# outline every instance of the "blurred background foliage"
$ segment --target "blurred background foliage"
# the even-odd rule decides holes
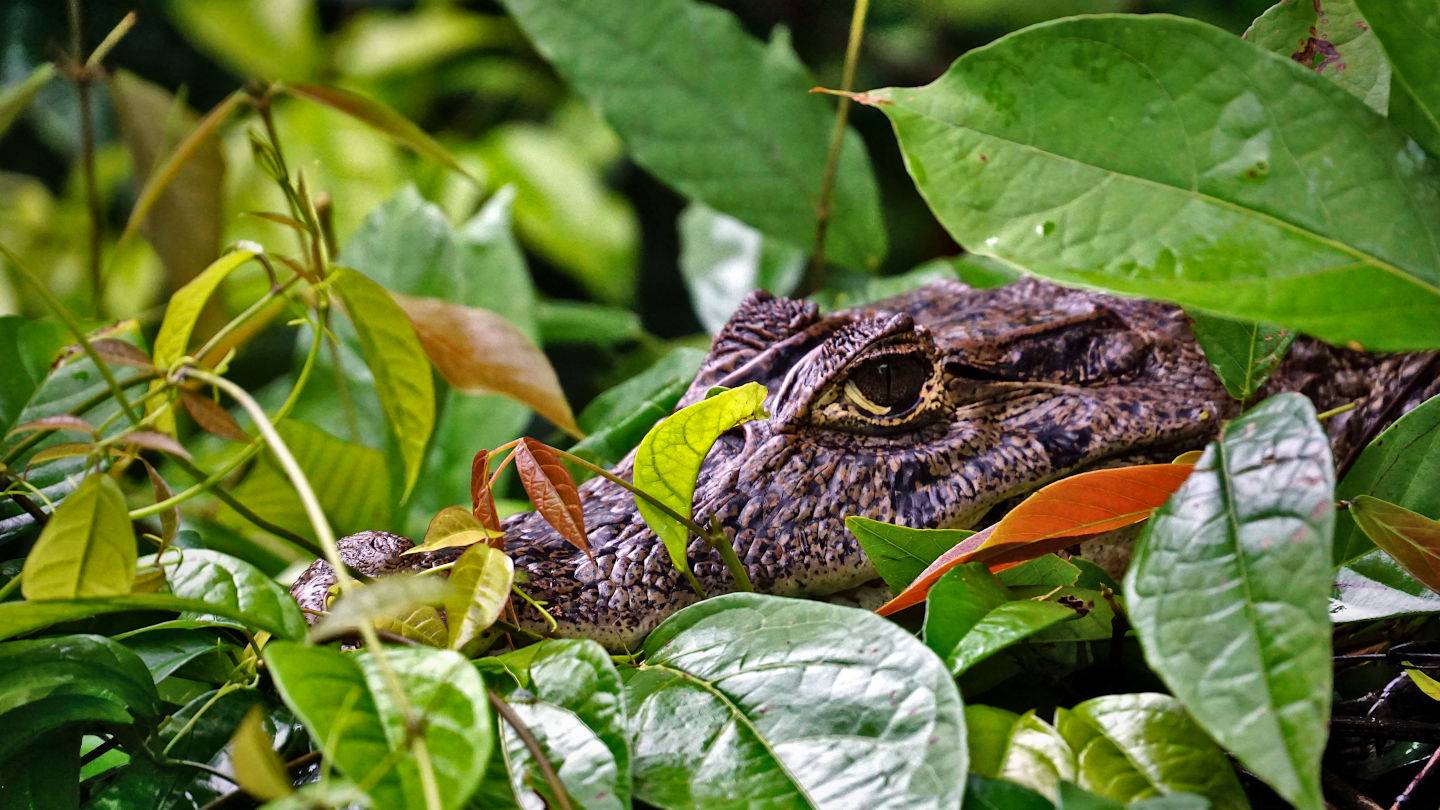
[[[96,171],[104,224],[105,292],[99,307],[89,300],[86,202],[77,92],[69,81],[49,81],[23,116],[0,137],[0,240],[44,274],[52,290],[96,324],[132,318],[152,334],[170,294],[238,239],[289,247],[287,229],[244,212],[285,209],[278,192],[251,155],[252,117],[222,127],[221,145],[191,162],[177,187],[201,191],[162,200],[142,238],[116,245],[143,178],[205,112],[254,77],[342,86],[388,104],[439,140],[479,182],[473,182],[331,110],[289,96],[276,102],[275,117],[287,158],[331,203],[329,210],[340,258],[396,292],[440,297],[497,311],[545,348],[585,431],[618,424],[639,398],[663,409],[693,372],[708,338],[752,285],[789,293],[803,274],[805,256],[679,195],[625,159],[619,140],[560,80],[496,3],[380,0],[86,0],[82,6],[86,53],[130,10],[140,21],[105,61],[111,80],[95,89]],[[417,535],[437,508],[465,499],[470,453],[528,431],[552,440],[561,435],[522,406],[495,395],[444,394],[421,485],[402,509],[389,435],[353,337],[337,325],[339,350],[326,360],[286,430],[340,529],[402,528]],[[1023,25],[1073,13],[1178,12],[1241,33],[1267,0],[880,0],[872,6],[856,87],[926,84],[960,54]],[[910,182],[884,117],[860,109],[851,116],[875,164],[891,248],[879,273],[954,273],[957,247],[938,226]],[[751,34],[765,40],[783,28],[820,84],[838,84],[851,6],[817,0],[725,0]],[[65,3],[48,0],[0,0],[0,88],[9,88],[70,48]],[[230,375],[275,405],[288,388],[304,346],[279,322],[258,333],[236,359]],[[263,464],[233,485],[240,498],[279,524],[304,533],[306,524],[281,476]],[[253,263],[227,283],[216,321],[254,302],[269,282]],[[871,276],[833,269],[821,299],[834,305],[884,289]],[[0,312],[40,316],[44,308],[7,272],[0,272]],[[607,462],[624,449],[624,438],[601,430],[582,449]],[[216,504],[214,531],[255,532]],[[198,441],[202,460],[218,462],[224,446]],[[274,568],[295,556],[293,547],[274,544]],[[647,376],[602,395],[643,370]]]

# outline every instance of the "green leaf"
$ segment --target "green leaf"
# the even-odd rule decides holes
[[[315,6],[305,0],[277,0],[258,5],[246,0],[170,0],[166,5],[167,14],[198,48],[219,60],[239,76],[273,80],[301,80],[314,76],[322,66],[323,58],[320,24]]]
[[[157,684],[186,664],[208,653],[226,648],[223,642],[212,632],[196,629],[169,628],[156,630],[147,630],[126,638],[122,643],[143,661]]]
[[[1336,575],[1330,610],[1331,618],[1335,623],[1383,619],[1416,614],[1440,613],[1440,595],[1433,592],[1408,574],[1394,558],[1378,548],[1346,563]]]
[[[720,435],[744,422],[769,417],[764,408],[766,387],[754,381],[693,404],[664,419],[646,434],[636,451],[633,470],[633,484],[688,520],[692,514],[692,501],[697,477],[705,457]],[[642,498],[635,498],[636,505],[647,526],[662,540],[673,564],[693,581],[686,554],[689,531],[686,526]]]
[[[614,466],[638,444],[655,423],[671,414],[691,383],[705,355],[701,350],[680,346],[670,351],[646,370],[597,396],[577,417],[578,423],[587,434],[586,438],[570,449],[572,453],[603,466]]]
[[[960,803],[967,760],[963,708],[953,682],[941,662],[905,630],[869,612],[830,604],[745,593],[716,597],[683,609],[661,624],[646,640],[644,663],[626,679],[625,692],[631,727],[636,799],[662,807],[717,808],[747,803],[778,807],[951,807]]]
[[[1406,147],[1406,139],[1353,96],[1327,79],[1201,22],[1159,15],[1070,18],[1020,31],[961,57],[942,78],[924,88],[882,90],[857,96],[891,117],[912,177],[939,219],[963,246],[1053,280],[1175,302],[1197,310],[1299,330],[1333,342],[1357,341],[1372,350],[1440,347],[1440,173]]]
[[[1440,522],[1394,504],[1362,494],[1352,501],[1349,510],[1356,523],[1375,544],[1396,559],[1407,572],[1432,590],[1440,594]]]
[[[514,564],[504,552],[485,544],[469,546],[455,563],[450,574],[451,590],[444,601],[449,627],[449,645],[451,649],[462,649],[492,625],[498,618],[509,598],[514,578]]]
[[[845,517],[845,526],[860,544],[866,556],[889,587],[892,594],[898,594],[943,553],[974,533],[968,530],[948,529],[917,529],[885,523],[858,516]]]
[[[972,773],[985,777],[1005,780],[1026,786],[1052,799],[1056,797],[1060,781],[1076,780],[1076,767],[1074,755],[1065,741],[1053,727],[1036,717],[1034,710],[1021,715],[1002,709],[985,706],[966,706],[965,716]]]
[[[55,600],[126,595],[130,592],[136,569],[136,543],[123,493],[113,479],[102,472],[86,478],[75,491],[55,509],[35,545],[27,556],[21,576],[21,592],[27,600]]]
[[[1174,793],[1193,793],[1207,798],[1213,810],[1244,810],[1250,806],[1226,755],[1202,731],[1173,697],[1158,694],[1108,695],[1081,703],[1070,710],[1057,710],[1056,727],[1077,759],[1079,785],[1106,798],[1126,803]]]
[[[411,616],[416,607],[441,605],[450,594],[452,587],[448,582],[435,576],[398,572],[377,578],[370,583],[345,591],[314,626],[310,637],[317,642],[354,632],[365,626],[383,622],[391,622]]]
[[[935,583],[928,594],[924,632],[925,643],[945,660],[953,675],[958,676],[980,661],[1051,626],[1076,615],[1072,609],[1053,602],[1022,600],[1012,601],[1008,592],[982,563],[969,563],[950,570]]]
[[[1054,810],[1210,810],[1210,802],[1203,797],[1188,793],[1178,793],[1138,800],[1127,804],[1098,796],[1070,783],[1061,783],[1059,793],[1059,800]]]
[[[1365,447],[1337,487],[1336,498],[1351,501],[1362,494],[1397,504],[1424,514],[1440,514],[1440,397],[1432,397],[1391,424]],[[1353,516],[1343,511],[1337,514],[1335,534],[1335,563],[1343,564],[1371,550],[1373,545],[1355,523]]]
[[[26,78],[0,90],[0,135],[1,137],[29,106],[37,94],[55,74],[55,66],[47,61],[35,67]]]
[[[50,372],[50,363],[56,359],[68,341],[64,328],[52,321],[39,321],[13,316],[0,316],[0,431],[7,433],[14,426],[27,403]]]
[[[1382,116],[1386,114],[1391,92],[1391,67],[1373,31],[1359,11],[1356,0],[1325,0],[1323,10],[1311,0],[1282,0],[1258,17],[1245,34],[1245,38],[1265,49],[1296,61],[1333,81],[1353,94]]]
[[[358,272],[340,269],[332,276],[334,287],[344,303],[356,332],[367,364],[375,376],[376,390],[393,432],[399,443],[405,469],[403,498],[407,497],[417,481],[435,420],[435,394],[429,361],[406,314],[383,287]]]
[[[702,203],[691,203],[681,214],[678,226],[680,245],[679,267],[694,309],[702,325],[711,334],[718,333],[745,297],[758,288],[778,295],[789,295],[802,278],[806,263],[805,252],[788,243],[770,239],[738,219],[718,212]]]
[[[82,776],[80,763],[81,733],[70,729],[60,729],[42,734],[29,740],[6,760],[0,761],[0,805],[31,810],[72,810],[81,806],[80,787]]]
[[[683,194],[809,252],[813,245],[819,191],[833,124],[833,108],[826,99],[806,92],[816,83],[782,36],[768,45],[751,38],[732,14],[691,0],[652,0],[640,12],[625,0],[507,0],[503,3],[541,52],[579,93],[592,103],[619,135],[636,162]],[[840,264],[873,269],[887,252],[877,187],[860,139],[850,132],[841,155],[833,197],[827,254]]]
[[[1013,783],[976,775],[972,772],[968,778],[962,810],[1054,810],[1054,805],[1043,796],[1027,788]]]
[[[1270,375],[1283,359],[1295,337],[1295,332],[1257,323],[1232,320],[1196,312],[1191,316],[1194,335],[1211,367],[1234,399],[1243,403],[1251,398],[1264,384]]]
[[[5,760],[39,734],[74,724],[130,725],[137,720],[153,719],[159,712],[158,696],[149,671],[136,655],[111,639],[92,635],[74,635],[0,644],[0,720],[7,732],[0,739],[0,762]]]
[[[582,345],[609,348],[639,341],[646,335],[638,314],[628,309],[580,301],[560,300],[541,300],[536,303],[535,312],[537,329],[542,345]]]
[[[347,76],[374,79],[415,73],[438,65],[474,49],[509,45],[514,31],[500,18],[443,6],[422,6],[403,11],[378,8],[362,8],[347,17],[342,34],[334,47],[333,64]]]
[[[1041,587],[1049,589],[1059,586],[1073,586],[1080,580],[1082,572],[1076,561],[1064,559],[1055,554],[1048,554],[1028,561],[1017,566],[1005,569],[996,573],[997,579],[1008,588]]]
[[[1203,728],[1279,794],[1300,808],[1321,807],[1319,766],[1327,731],[1331,690],[1329,596],[1331,584],[1330,551],[1333,524],[1334,472],[1328,441],[1309,401],[1296,393],[1273,396],[1224,428],[1221,438],[1207,448],[1187,481],[1153,517],[1141,536],[1124,584],[1129,614],[1149,664]]]
[[[327,757],[342,773],[364,786],[377,807],[424,807],[418,764],[408,751],[405,713],[397,706],[372,653],[348,654],[332,649],[279,641],[265,646],[264,657],[284,701],[299,717]],[[462,807],[479,782],[492,748],[493,720],[483,681],[469,662],[457,653],[418,647],[405,649],[386,648],[385,661],[404,685],[409,707],[426,718],[422,727],[443,808]]]
[[[418,126],[387,106],[375,100],[343,88],[312,84],[292,83],[286,89],[292,94],[340,112],[367,125],[372,129],[470,179],[476,180],[445,148]]]
[[[1383,47],[1392,69],[1391,117],[1429,151],[1440,155],[1440,77],[1436,73],[1434,62],[1435,47],[1440,43],[1440,16],[1430,0],[1353,0]]]
[[[294,792],[283,763],[274,749],[274,742],[263,727],[263,713],[258,705],[249,711],[236,729],[230,741],[229,750],[232,767],[240,786],[252,797],[267,801],[281,798]]]

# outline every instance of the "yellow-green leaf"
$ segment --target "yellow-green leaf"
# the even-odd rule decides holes
[[[509,597],[514,575],[513,563],[504,552],[484,544],[478,544],[470,547],[456,562],[451,572],[452,593],[444,600],[449,626],[449,648],[457,650],[462,649],[496,621]]]
[[[311,631],[311,641],[321,642],[354,632],[367,625],[383,626],[399,618],[407,616],[417,607],[441,605],[450,596],[451,587],[448,582],[436,576],[402,572],[379,577],[371,583],[347,589]]]
[[[28,601],[118,596],[129,595],[135,574],[137,551],[124,497],[115,481],[104,473],[90,476],[55,510],[25,562],[21,575],[21,591]]]
[[[417,479],[435,420],[435,391],[429,361],[406,314],[383,287],[359,272],[342,268],[333,276],[335,289],[344,303],[357,334],[366,363],[374,374],[378,398],[399,444],[405,467],[403,499],[408,496]]]
[[[1422,692],[1434,700],[1440,701],[1440,682],[1422,671],[1412,668],[1406,668],[1405,673]]]
[[[691,517],[695,484],[705,457],[719,436],[741,423],[769,416],[763,408],[767,390],[762,384],[751,382],[737,388],[725,391],[680,410],[660,422],[642,439],[635,455],[633,481],[636,486],[687,519]],[[636,498],[637,508],[648,526],[662,541],[674,565],[692,579],[685,550],[689,533],[685,525],[642,498]]]
[[[391,615],[377,618],[375,624],[377,629],[392,633],[406,639],[434,647],[445,648],[448,638],[448,632],[444,619],[436,608],[428,605],[421,605],[410,608],[394,611]]]
[[[438,512],[428,525],[426,533],[422,543],[404,552],[406,555],[424,553],[449,548],[467,546],[497,538],[503,537],[503,532],[486,529],[470,511],[458,506],[449,506]]]
[[[30,104],[38,92],[53,76],[55,72],[54,65],[47,62],[38,66],[23,80],[5,89],[0,94],[0,135],[4,134],[8,129]]]
[[[287,89],[293,94],[343,113],[421,154],[428,156],[471,180],[476,180],[447,150],[415,124],[380,102],[340,88],[309,84],[291,84]]]
[[[263,726],[263,710],[258,706],[253,706],[248,712],[237,728],[229,743],[229,753],[238,784],[248,793],[255,798],[265,801],[275,800],[290,794],[293,790],[283,763],[274,749],[272,739]]]
[[[1397,561],[1404,569],[1432,591],[1440,592],[1440,522],[1393,503],[1367,495],[1359,495],[1351,501],[1350,512],[1359,528],[1377,545]]]

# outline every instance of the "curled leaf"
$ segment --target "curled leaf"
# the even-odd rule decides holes
[[[180,523],[180,516],[178,504],[161,512],[159,516],[161,521],[161,539],[167,545],[172,541],[178,532]],[[151,483],[156,503],[170,499],[173,493],[167,483],[153,465],[142,458],[140,460],[144,467]]]
[[[471,491],[472,513],[484,528],[500,531],[499,515],[489,481],[489,451],[481,448],[472,459],[471,482]]]
[[[552,449],[542,443],[528,437],[521,440],[515,449],[515,460],[520,481],[539,514],[569,543],[593,558],[589,547],[582,506],[575,483]]]
[[[1366,495],[1360,495],[1352,500],[1349,510],[1359,528],[1379,547],[1392,557],[1410,574],[1432,591],[1440,592],[1440,522],[1393,503]]]
[[[230,412],[209,397],[192,391],[180,391],[180,401],[184,409],[201,429],[218,437],[242,443],[247,443],[252,439],[243,430]]]
[[[489,543],[504,536],[502,532],[488,529],[469,512],[459,506],[448,506],[437,513],[429,523],[422,543],[404,552],[405,555],[424,553],[442,549],[464,547],[484,542]]]

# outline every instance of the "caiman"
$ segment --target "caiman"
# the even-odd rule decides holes
[[[853,514],[912,527],[972,527],[989,522],[1017,498],[1070,473],[1104,466],[1170,460],[1183,451],[1200,448],[1240,409],[1207,364],[1184,313],[1175,306],[1075,290],[1027,278],[989,291],[944,281],[862,308],[822,315],[813,303],[753,293],[720,331],[680,407],[699,401],[713,387],[757,381],[767,386],[770,418],[746,423],[723,435],[705,459],[692,505],[698,524],[718,520],[758,592],[824,598],[867,586],[878,575],[842,522]],[[504,521],[505,547],[526,580],[524,587],[558,621],[558,635],[594,638],[613,650],[633,649],[661,620],[699,598],[638,514],[631,493],[598,477],[579,487],[594,560],[567,544],[537,513],[518,514]],[[1354,405],[1324,421],[1338,462],[1343,466],[1378,430],[1440,389],[1440,354],[1365,354],[1300,337],[1257,397],[1299,390],[1321,411]],[[400,557],[412,542],[387,532],[363,532],[340,541],[345,562],[366,576],[449,561],[458,551]],[[709,595],[734,590],[732,578],[714,550],[694,537],[688,551],[694,573]],[[322,611],[334,572],[318,561],[297,580],[291,591],[305,608]],[[542,633],[547,626],[532,608],[516,604],[521,624]],[[625,458],[613,472],[628,479],[633,459]]]

